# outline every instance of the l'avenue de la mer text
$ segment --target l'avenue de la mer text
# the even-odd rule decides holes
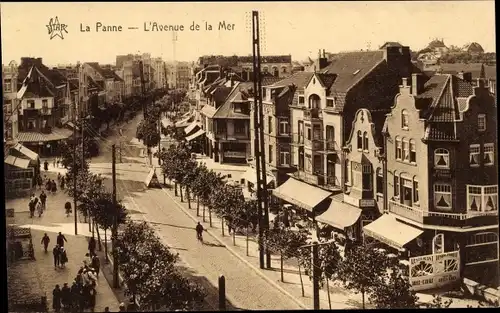
[[[199,31],[206,30],[204,31],[220,30],[235,31],[235,24],[224,21],[220,21],[215,25],[205,22],[200,25],[193,21],[189,27],[185,27],[184,25],[180,24],[163,24],[156,22],[149,21],[143,23],[143,31],[148,32],[166,32],[173,31],[180,32],[189,30],[190,31]],[[115,25],[105,24],[101,22],[96,22],[93,28],[89,25],[80,23],[80,31],[83,32],[121,32],[128,28],[121,25]],[[129,25],[128,29],[140,29],[137,27],[130,27]]]

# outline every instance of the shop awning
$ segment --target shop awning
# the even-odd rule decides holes
[[[37,161],[39,157],[39,155],[33,151],[29,149],[21,144],[17,143],[12,149],[13,149],[19,152],[29,158],[30,160]]]
[[[184,127],[184,123],[185,124],[189,125],[189,119],[192,117],[190,116],[189,116],[175,123],[175,126],[178,127]]]
[[[405,245],[419,236],[423,233],[423,231],[411,226],[398,221],[397,221],[395,217],[389,214],[384,214],[378,219],[363,227],[363,232],[368,236],[399,250],[403,249]]]
[[[201,129],[200,128],[197,132],[191,135],[186,137],[186,139],[188,142],[204,134],[205,132],[205,131]]]
[[[47,134],[39,132],[19,132],[18,135],[17,140],[22,143],[25,142],[44,142],[55,141],[69,138],[73,134],[72,130],[60,128],[56,128],[58,129],[53,129],[51,133]]]
[[[320,215],[316,217],[316,221],[330,225],[342,230],[355,224],[359,219],[361,215],[362,210],[351,205],[346,203],[333,200],[330,205],[327,211]]]
[[[188,134],[194,130],[198,127],[199,128],[201,128],[201,125],[197,122],[195,121],[193,122],[184,129],[184,131],[187,135]]]
[[[7,156],[7,157],[4,162],[9,165],[24,169],[28,169],[29,167],[30,160],[21,158],[19,158],[12,156]]]
[[[251,183],[255,185],[257,184],[257,173],[255,168],[249,168],[246,172],[245,171],[241,177],[242,178],[246,180],[246,181]],[[274,176],[267,174],[266,176],[267,180],[267,184],[272,183],[270,182],[274,181]]]
[[[300,181],[293,178],[289,178],[285,183],[279,186],[273,190],[273,195],[286,201],[312,212],[315,206],[316,206],[331,195],[332,193],[319,188]]]

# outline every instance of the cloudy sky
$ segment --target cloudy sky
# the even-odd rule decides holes
[[[443,38],[447,45],[462,45],[471,41],[479,42],[486,51],[495,51],[495,30],[494,1],[438,1],[422,2],[418,1],[360,2],[307,2],[185,3],[1,3],[1,19],[2,60],[4,64],[12,60],[19,62],[21,56],[42,57],[45,63],[51,65],[91,61],[105,63],[113,63],[117,54],[148,52],[163,59],[194,60],[202,54],[251,55],[251,25],[248,18],[251,9],[261,12],[262,54],[291,54],[294,60],[302,60],[309,56],[315,57],[319,48],[333,52],[377,48],[386,41],[398,41],[414,50],[422,49],[433,38]],[[150,29],[153,22],[163,25],[184,25],[184,31],[178,31],[174,50],[171,31],[148,32],[144,30],[144,22]],[[50,20],[57,16],[60,24],[67,24],[67,33],[63,32],[63,40],[56,36],[51,40],[47,26]],[[96,32],[96,26],[98,22],[104,25],[122,26],[122,32]],[[233,30],[217,30],[220,22],[235,25]],[[193,22],[201,26],[199,31],[190,31]],[[81,25],[90,27],[91,32],[81,32]],[[213,26],[212,31],[206,30],[205,22]],[[135,26],[139,29],[127,29]]]

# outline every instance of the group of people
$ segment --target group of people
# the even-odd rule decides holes
[[[64,247],[64,243],[68,241],[67,240],[64,235],[60,232],[59,233],[56,239],[56,244],[53,249],[54,267],[55,269],[60,268],[64,268],[66,263],[68,262],[67,252],[65,248]],[[50,239],[46,232],[41,241],[43,245],[45,253],[46,251],[47,253],[48,246],[50,242]]]
[[[59,167],[63,166],[62,161],[63,160],[59,158],[55,158],[52,160],[52,164],[54,168],[61,168]],[[48,167],[49,163],[46,159],[44,162],[44,170],[47,171],[48,171]]]
[[[35,210],[40,218],[46,208],[46,204],[47,196],[43,190],[39,196],[40,197],[36,197],[33,193],[30,198],[29,205],[28,203],[30,214],[30,218],[33,218],[35,214]]]

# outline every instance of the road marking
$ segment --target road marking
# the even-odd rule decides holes
[[[241,256],[216,236],[212,232],[212,231],[207,229],[206,231],[215,239],[221,244],[225,246],[228,251],[229,251],[240,260],[256,272],[260,276],[265,280],[272,285],[277,289],[290,298],[298,305],[303,308],[309,310],[309,308],[280,286],[271,279],[261,272],[261,270],[257,268]],[[199,221],[194,217],[173,197],[165,190],[162,187],[162,191],[169,196],[176,205],[190,218],[197,223]]]

